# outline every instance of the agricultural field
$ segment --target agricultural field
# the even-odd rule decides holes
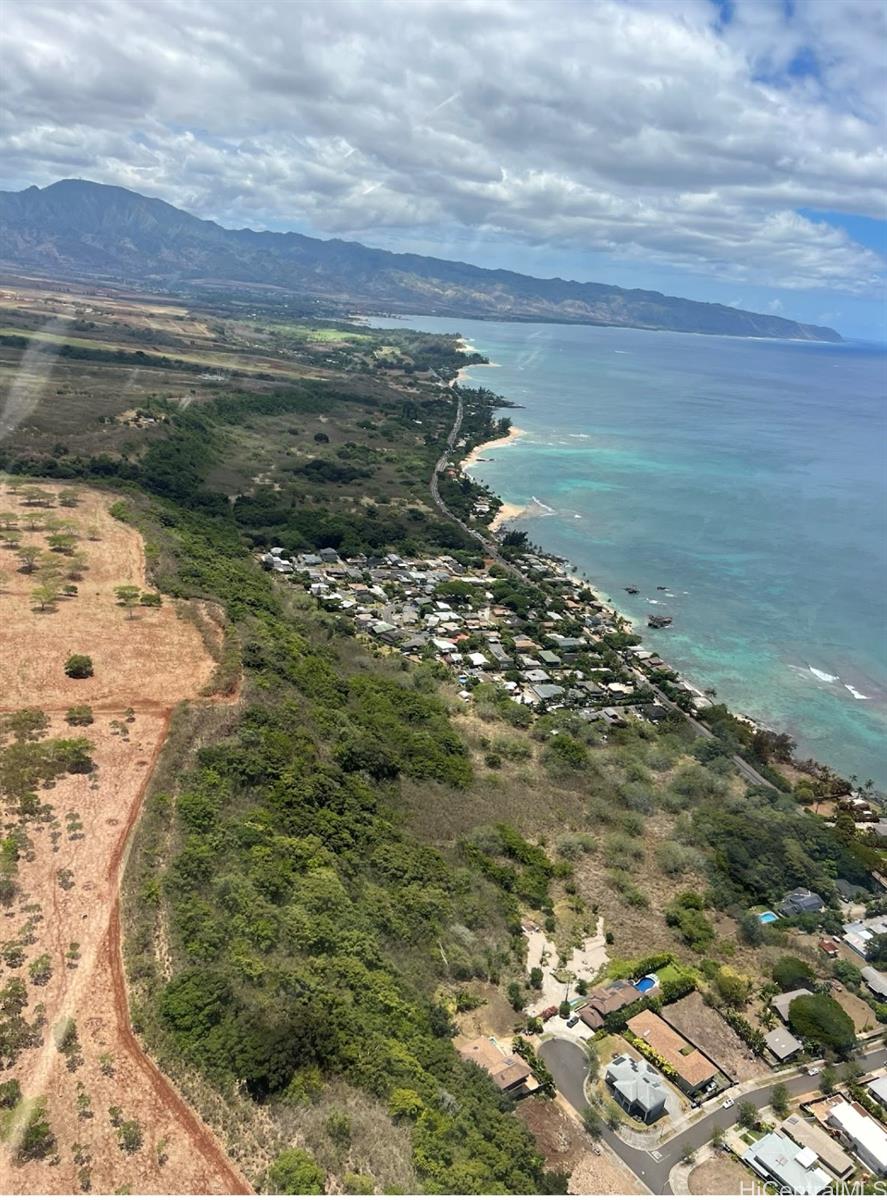
[[[142,538],[108,512],[113,497],[92,489],[18,486],[0,485],[3,530],[0,534],[0,626],[4,629],[3,702],[0,759],[7,900],[2,919],[4,1030],[0,1084],[16,1084],[23,1100],[4,1114],[0,1172],[15,1192],[136,1191],[243,1191],[245,1182],[227,1162],[217,1142],[140,1049],[131,1031],[121,957],[118,892],[129,836],[176,704],[199,698],[216,665],[185,603],[123,603],[114,590],[127,585],[139,598],[156,595],[147,582]],[[65,666],[74,654],[91,659],[91,674],[71,678]]]

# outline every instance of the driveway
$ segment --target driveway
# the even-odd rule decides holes
[[[657,1145],[651,1135],[651,1148],[647,1150],[628,1145],[617,1133],[605,1128],[602,1138],[651,1191],[658,1195],[671,1194],[669,1175],[687,1148],[697,1149],[711,1140],[715,1128],[723,1129],[735,1120],[735,1109],[723,1111],[719,1098],[700,1110],[704,1115],[692,1126],[677,1133],[670,1139]],[[552,1039],[540,1044],[539,1054],[551,1071],[560,1092],[580,1116],[586,1104],[584,1086],[587,1075],[587,1062],[583,1049],[574,1043],[559,1039]],[[741,1100],[753,1102],[759,1109],[768,1103],[771,1090],[777,1082],[784,1083],[791,1097],[817,1090],[819,1075],[810,1076],[803,1070],[793,1075],[775,1074],[758,1088],[741,1093]],[[880,1048],[859,1056],[857,1060],[866,1072],[887,1064],[887,1050]]]

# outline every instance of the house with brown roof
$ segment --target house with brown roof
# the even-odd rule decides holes
[[[669,1065],[675,1073],[676,1081],[685,1093],[692,1096],[698,1093],[718,1075],[718,1069],[708,1058],[695,1048],[653,1011],[643,1011],[630,1018],[627,1023],[628,1029],[638,1038],[647,1044],[661,1060]]]
[[[597,1030],[603,1027],[605,1017],[611,1013],[616,1012],[639,999],[641,994],[631,983],[623,979],[618,979],[601,985],[589,992],[585,1004],[579,1011],[578,1016],[591,1030]]]
[[[538,1090],[539,1084],[525,1060],[518,1055],[506,1051],[492,1038],[480,1038],[457,1047],[458,1052],[463,1059],[474,1063],[489,1074],[496,1086],[505,1094],[513,1098],[520,1098]]]

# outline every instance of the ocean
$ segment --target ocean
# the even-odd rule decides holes
[[[532,506],[531,515],[514,522],[536,542],[568,559],[634,621],[648,644],[699,687],[712,688],[729,707],[796,738],[799,753],[887,787],[887,350],[864,344],[793,343],[579,326],[487,322],[414,316],[404,323],[432,332],[459,332],[495,365],[471,368],[462,382],[489,387],[520,407],[507,413],[524,436],[481,455],[471,472],[509,503]],[[674,625],[658,633],[646,628],[647,613],[670,614]]]

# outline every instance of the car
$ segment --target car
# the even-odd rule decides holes
[[[580,1017],[576,1016],[572,1016],[566,1023],[568,1028],[572,1028],[576,1026],[579,1022]]]
[[[735,1104],[735,1100],[730,1097],[726,1097],[722,1102],[721,1108],[726,1109],[731,1107]]]
[[[811,1065],[806,1068],[806,1074],[809,1076],[815,1076],[819,1074],[820,1068],[814,1065]]]

